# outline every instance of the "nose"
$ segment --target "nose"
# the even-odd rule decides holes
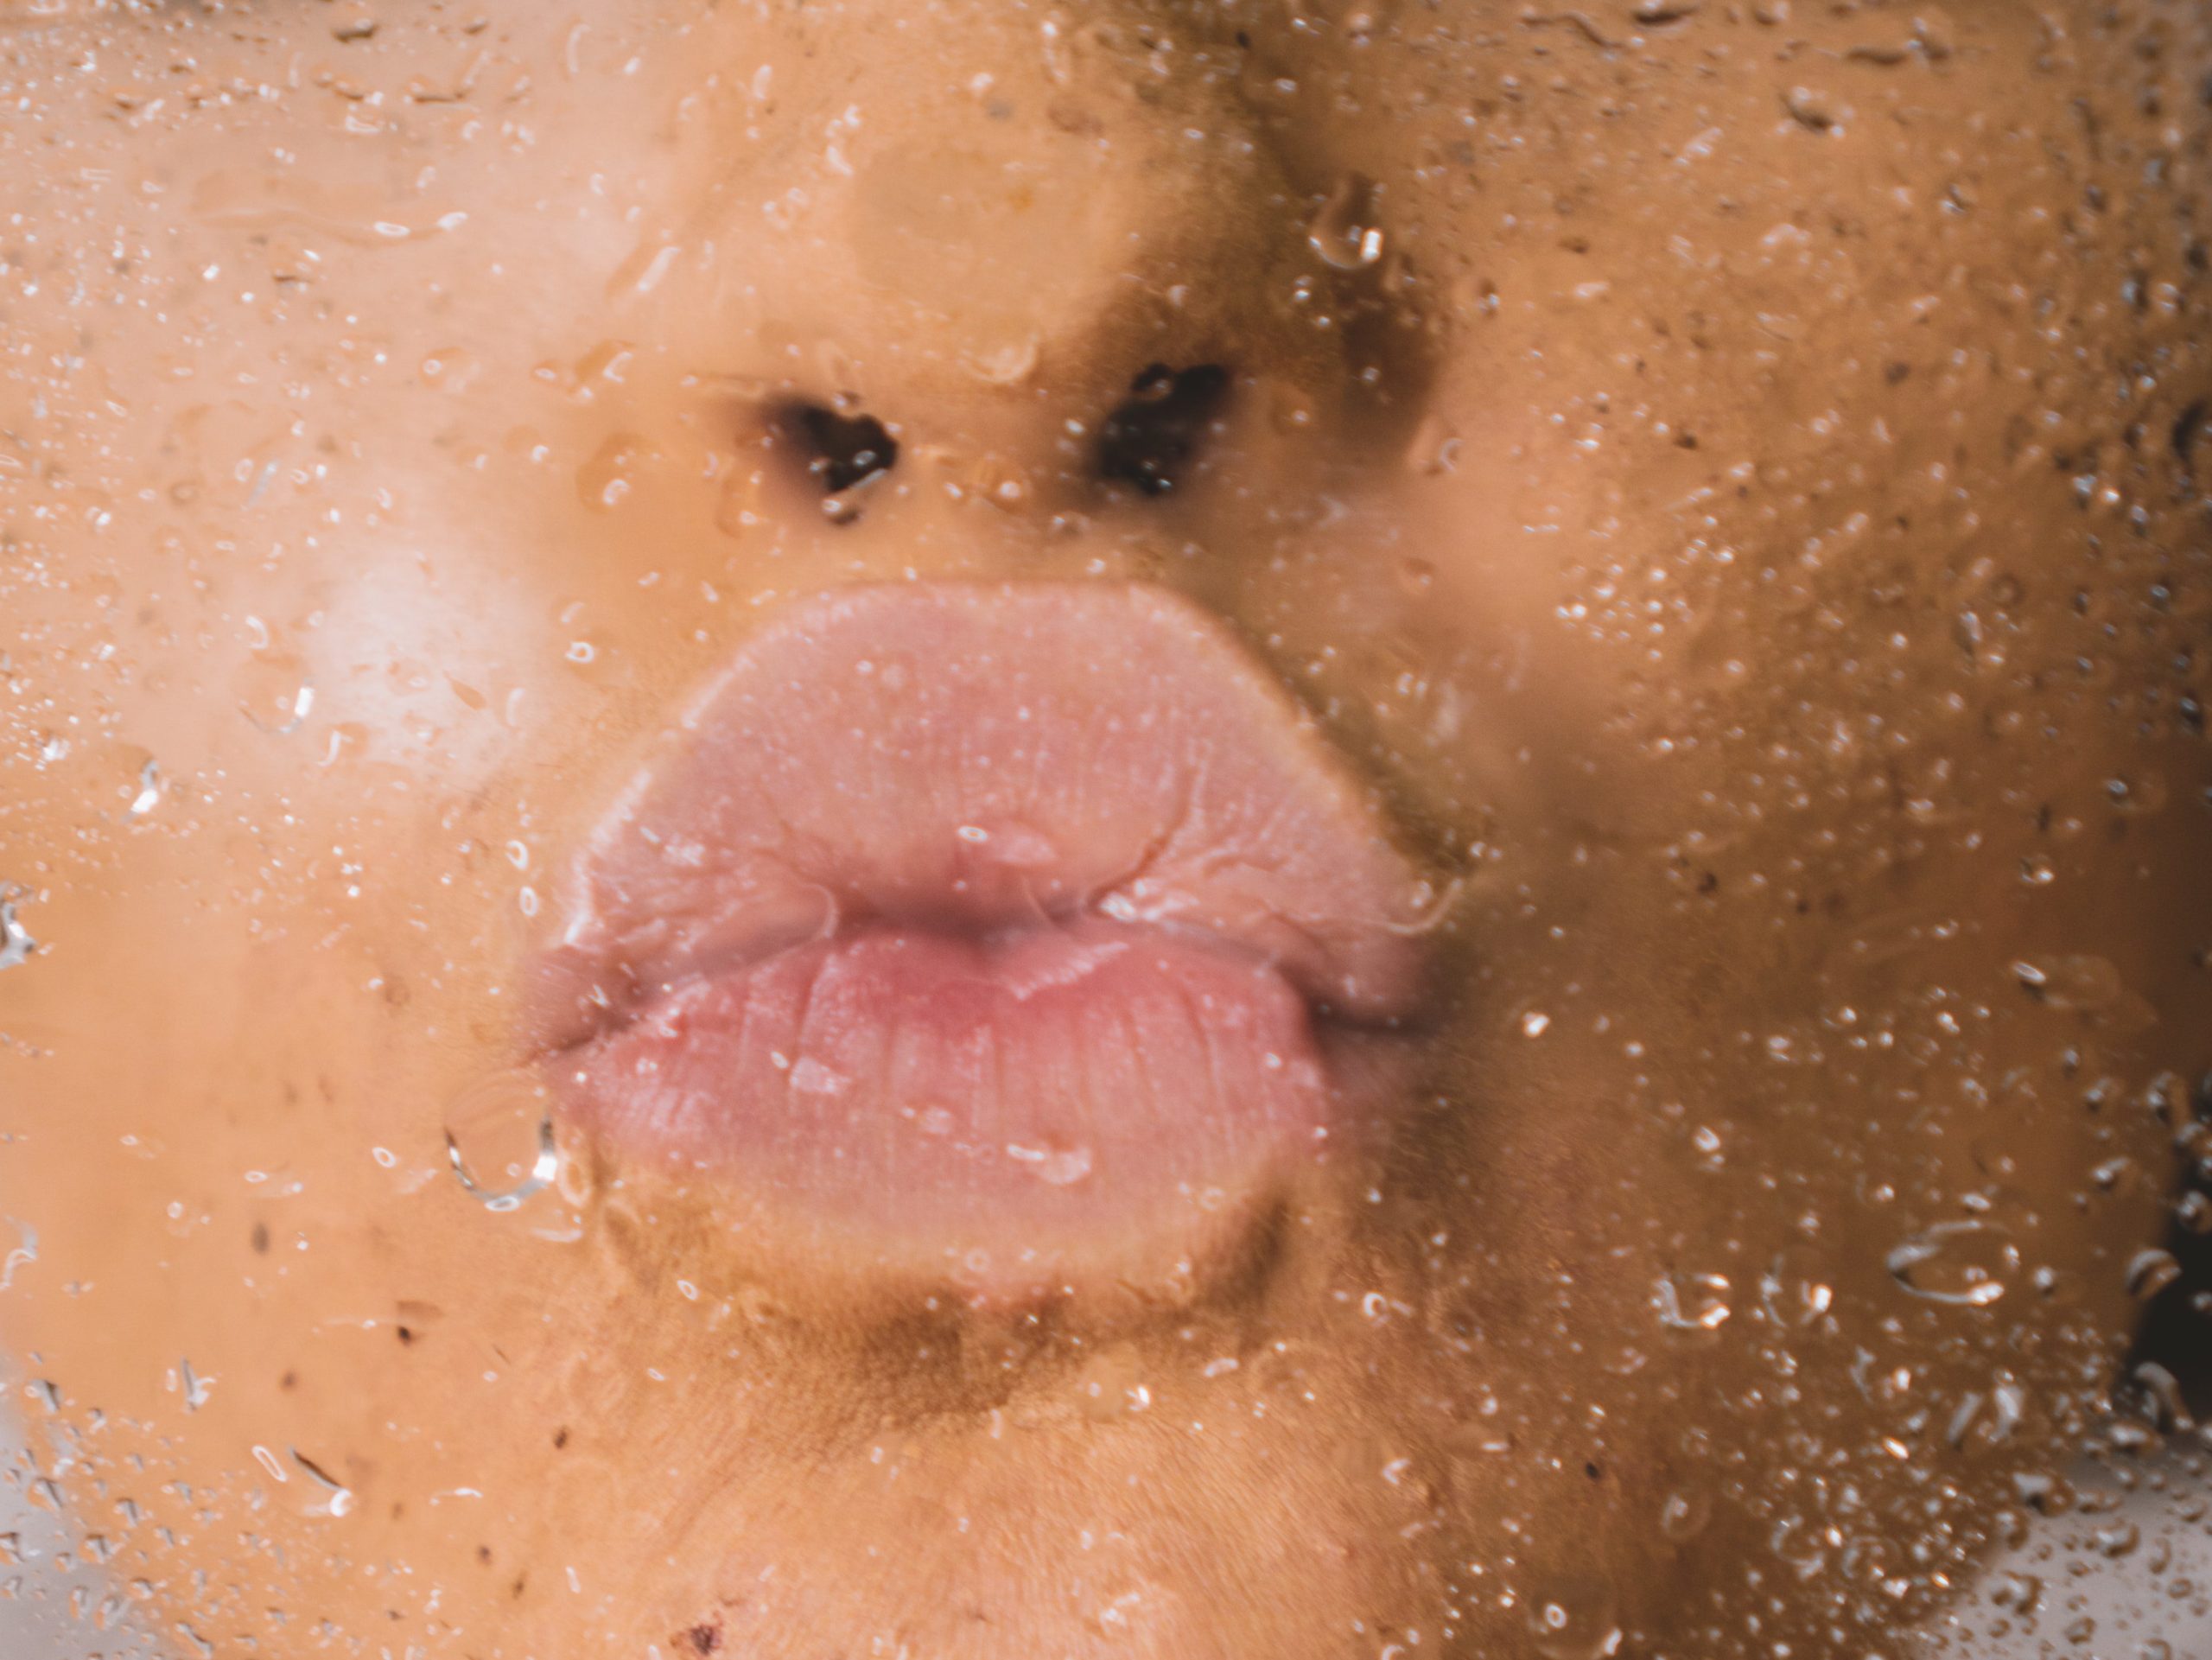
[[[778,112],[781,150],[743,169],[756,200],[744,307],[774,395],[882,421],[906,455],[1003,471],[1041,487],[1098,461],[1116,409],[1178,384],[1198,387],[1262,375],[1291,395],[1328,377],[1336,342],[1298,312],[1292,294],[1304,250],[1279,166],[1238,105],[1230,69],[1175,34],[1127,24],[1046,18],[990,0],[951,29],[837,37],[850,65],[834,94],[797,119]]]

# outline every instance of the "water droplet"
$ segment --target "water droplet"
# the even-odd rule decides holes
[[[1972,667],[1984,671],[2002,669],[2008,658],[2003,642],[1996,637],[1993,626],[1985,620],[1980,612],[1971,608],[1960,612],[1954,619],[1953,639]]]
[[[603,385],[623,385],[637,354],[637,347],[626,340],[601,339],[575,359],[569,372],[569,385],[579,401],[592,402]],[[637,442],[626,436],[618,435],[618,442]]]
[[[457,392],[466,389],[477,377],[480,366],[473,353],[459,347],[447,347],[434,351],[422,360],[417,372],[426,385],[445,391]]]
[[[1783,95],[1784,106],[1792,118],[1809,130],[1825,133],[1835,130],[1843,119],[1844,112],[1839,102],[1826,90],[1799,86],[1793,87]]]
[[[1986,1397],[1979,1392],[1967,1394],[1952,1415],[1946,1429],[1946,1441],[1955,1448],[1965,1447],[1971,1437],[1987,1446],[2006,1442],[2024,1420],[2029,1402],[2024,1389],[2008,1376],[2002,1376]]]
[[[354,1506],[354,1496],[352,1491],[296,1448],[291,1448],[291,1459],[321,1491],[324,1497],[307,1507],[306,1513],[311,1516],[327,1515],[334,1518],[341,1518],[352,1512]]]
[[[2175,1205],[2173,1213],[2177,1223],[2191,1234],[2200,1236],[2212,1234],[2212,1195],[2193,1190],[2183,1195]]]
[[[1993,1586],[1991,1600],[1993,1605],[2022,1618],[2032,1613],[2041,1600],[2043,1589],[2042,1580],[2036,1575],[2007,1570],[1998,1574]]]
[[[550,1098],[543,1083],[527,1070],[513,1069],[480,1080],[458,1094],[445,1110],[443,1126],[450,1167],[463,1186],[494,1211],[511,1211],[555,1180],[560,1166],[552,1129]]]
[[[1343,27],[1347,35],[1355,45],[1368,45],[1389,27],[1395,7],[1389,4],[1370,3],[1353,7],[1344,17]]]
[[[27,897],[26,891],[14,885],[0,881],[0,970],[18,967],[27,963],[38,949],[38,944],[18,918],[17,905]]]
[[[992,385],[1012,386],[1027,380],[1034,374],[1041,358],[1043,341],[1033,330],[962,355],[962,365],[976,378]]]
[[[188,1358],[180,1358],[177,1372],[178,1385],[185,1409],[188,1412],[196,1412],[209,1399],[215,1379],[197,1374]]]
[[[717,502],[715,521],[718,531],[728,537],[741,537],[749,535],[766,519],[763,509],[766,487],[766,470],[741,464],[726,476]]]
[[[381,188],[302,178],[286,174],[226,169],[198,180],[191,197],[191,212],[207,225],[257,232],[271,237],[271,272],[279,281],[310,277],[318,257],[288,232],[318,240],[333,237],[356,246],[380,246],[449,231],[466,220],[465,213],[399,201]]]
[[[1008,1142],[1005,1149],[1007,1157],[1025,1166],[1039,1180],[1055,1187],[1072,1186],[1091,1174],[1094,1156],[1087,1145],[1062,1148],[1047,1144],[1033,1147]]]
[[[2019,1254],[2007,1231],[1995,1224],[1974,1219],[1937,1224],[1902,1242],[1890,1252],[1885,1262],[1892,1276],[1907,1290],[1930,1301],[1961,1306],[1987,1307],[2005,1294],[2008,1280],[2021,1266]]]
[[[839,1096],[849,1086],[852,1080],[849,1077],[815,1058],[802,1056],[790,1069],[790,1085],[795,1092],[823,1096]]]
[[[2074,1508],[2075,1496],[2070,1485],[2060,1478],[2041,1472],[2020,1472],[2014,1474],[2012,1483],[2015,1493],[2019,1500],[2039,1515],[2054,1517],[2067,1513]]]
[[[1364,175],[1355,172],[1344,175],[1309,223],[1307,241],[1316,254],[1332,269],[1350,271],[1371,266],[1382,258],[1385,234],[1376,222],[1374,183]]]
[[[239,709],[256,727],[273,736],[287,735],[298,728],[310,713],[315,698],[315,688],[308,682],[302,660],[293,653],[258,648],[237,677],[234,690]]]
[[[1536,1650],[1548,1660],[1602,1660],[1619,1653],[1625,1637],[1616,1620],[1611,1587],[1601,1582],[1589,1581],[1542,1590],[1529,1598],[1527,1622]]]
[[[2152,1361],[2139,1364],[2133,1371],[2133,1382],[2141,1389],[2156,1427],[2163,1432],[2186,1432],[2196,1427],[2178,1380],[2170,1370]]]
[[[1152,1405],[1152,1394],[1141,1377],[1141,1364],[1134,1349],[1119,1344],[1098,1354],[1078,1375],[1075,1386],[1076,1402],[1084,1416],[1096,1422],[1111,1422],[1145,1411]]]
[[[1712,1518],[1711,1498],[1702,1491],[1676,1491],[1669,1493],[1661,1505],[1658,1525],[1662,1535],[1673,1542],[1684,1542],[1701,1533]]]
[[[2091,1170],[2091,1183],[2099,1192],[2136,1191],[2138,1185],[2134,1179],[2140,1172],[2133,1159],[2122,1155],[2102,1161]]]
[[[1290,437],[1313,429],[1320,416],[1313,394],[1305,387],[1280,378],[1266,381],[1266,403],[1270,427],[1280,435]]]
[[[1519,1026],[1523,1036],[1533,1039],[1541,1036],[1548,1027],[1551,1020],[1548,1014],[1540,1012],[1531,1011],[1523,1014]]]
[[[37,1262],[40,1257],[39,1237],[36,1229],[26,1223],[8,1218],[8,1222],[17,1232],[18,1243],[0,1259],[0,1291],[5,1291],[11,1287],[18,1272],[23,1268]]]
[[[2169,792],[2163,779],[2156,774],[2145,773],[2133,777],[2114,777],[2107,779],[2105,787],[2107,802],[2118,811],[2130,815],[2145,815],[2155,813],[2165,805]]]
[[[151,812],[161,801],[164,788],[157,762],[150,758],[143,763],[138,774],[138,788],[127,811],[132,817],[142,817]]]
[[[2126,1269],[2126,1282],[2128,1291],[2139,1301],[2149,1301],[2172,1284],[2182,1274],[2181,1265],[2171,1254],[2162,1249],[2150,1249],[2139,1253],[2131,1261]]]
[[[618,508],[634,489],[643,441],[628,433],[617,433],[608,436],[575,473],[576,493],[584,505],[598,512],[610,512]]]
[[[1656,1286],[1652,1301],[1662,1325],[1674,1331],[1707,1332],[1715,1331],[1731,1318],[1732,1311],[1729,1302],[1730,1283],[1725,1276],[1712,1273],[1671,1274],[1662,1278]]]
[[[1421,420],[1406,449],[1405,461],[1409,470],[1424,475],[1433,476],[1457,473],[1463,441],[1454,428],[1433,412]]]
[[[1126,1637],[1134,1627],[1143,1612],[1147,1592],[1139,1588],[1121,1593],[1096,1611],[1096,1618],[1102,1629],[1118,1637]]]
[[[2026,856],[2021,861],[2020,879],[2024,885],[2034,887],[2047,886],[2056,880],[2056,868],[2054,861],[2045,855],[2037,854]]]

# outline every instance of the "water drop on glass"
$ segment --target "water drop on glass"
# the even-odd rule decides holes
[[[1659,1516],[1659,1530],[1669,1540],[1678,1543],[1688,1541],[1703,1530],[1711,1519],[1712,1510],[1710,1498],[1702,1492],[1678,1491],[1669,1494],[1662,1504]]]
[[[609,437],[575,472],[576,493],[586,506],[598,512],[610,512],[619,507],[633,491],[635,473],[639,461],[638,441],[631,435],[619,433]]]
[[[2139,1546],[2141,1535],[2139,1527],[2132,1522],[2119,1521],[2097,1530],[2094,1536],[2096,1547],[2101,1554],[2109,1559],[2119,1559],[2129,1555]]]
[[[343,1518],[354,1508],[354,1496],[352,1491],[296,1448],[289,1455],[324,1496],[307,1507],[307,1515]]]
[[[1714,1332],[1731,1318],[1732,1311],[1728,1300],[1731,1284],[1725,1276],[1712,1273],[1672,1274],[1659,1280],[1651,1301],[1662,1325],[1671,1330],[1688,1332]]]
[[[130,805],[129,812],[133,817],[142,817],[152,811],[161,800],[164,788],[157,762],[149,758],[143,764],[138,775],[138,788]]]
[[[1536,1651],[1549,1660],[1605,1660],[1621,1652],[1625,1636],[1615,1619],[1611,1587],[1593,1582],[1548,1589],[1529,1597],[1526,1622]]]
[[[1372,266],[1382,258],[1385,236],[1375,221],[1375,188],[1371,181],[1358,173],[1350,173],[1338,183],[1310,222],[1307,240],[1315,253],[1332,269],[1349,271]]]
[[[1086,1145],[1064,1148],[1047,1144],[1033,1147],[1008,1142],[1005,1149],[1008,1158],[1025,1167],[1036,1179],[1048,1186],[1063,1188],[1081,1181],[1090,1173],[1094,1164],[1092,1152]]]
[[[18,967],[27,963],[38,948],[38,944],[18,918],[16,905],[25,897],[25,890],[7,883],[0,883],[0,970]]]
[[[2139,1301],[2150,1301],[2180,1277],[2182,1270],[2179,1263],[2171,1254],[2161,1249],[2151,1249],[2140,1252],[2131,1260],[2126,1271],[2126,1282],[2128,1291]]]
[[[262,632],[251,656],[235,678],[233,689],[239,711],[256,727],[272,735],[286,735],[297,729],[311,712],[316,694],[306,677],[305,665],[295,652],[271,649],[265,626],[251,618]]]
[[[542,1083],[530,1072],[518,1069],[493,1074],[463,1089],[447,1107],[442,1122],[450,1166],[463,1187],[496,1212],[512,1210],[555,1180],[560,1163],[554,1140],[549,1094]]]
[[[2022,1618],[2032,1613],[2041,1599],[2043,1586],[2038,1576],[2007,1570],[1999,1574],[1993,1588],[1991,1600],[1994,1605]]]
[[[1970,1220],[1936,1224],[1893,1247],[1885,1262],[1889,1272],[1904,1288],[1931,1302],[1985,1307],[2005,1295],[2010,1276],[2020,1269],[2020,1256],[2007,1231],[1993,1224]]]

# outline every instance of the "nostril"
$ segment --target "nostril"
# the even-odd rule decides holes
[[[818,481],[825,494],[836,495],[893,467],[899,447],[880,421],[865,415],[846,417],[830,408],[810,403],[794,403],[779,410],[772,425],[779,441],[790,444],[803,459],[807,473]]]
[[[1178,371],[1155,363],[1139,373],[1132,385],[1132,396],[1109,416],[1100,435],[1097,466],[1105,479],[1129,483],[1147,496],[1161,496],[1173,491],[1198,452],[1203,436],[1225,402],[1230,382],[1228,372],[1218,365],[1205,364]]]

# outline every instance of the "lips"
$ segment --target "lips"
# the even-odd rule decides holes
[[[850,588],[802,602],[755,636],[680,719],[592,833],[572,869],[561,937],[539,964],[532,1020],[563,1115],[618,1161],[641,1161],[723,1199],[750,1233],[807,1256],[944,1274],[982,1292],[1179,1269],[1228,1244],[1372,1103],[1376,1041],[1412,1014],[1441,888],[1393,844],[1384,820],[1293,703],[1205,613],[1152,588],[1045,584]]]

